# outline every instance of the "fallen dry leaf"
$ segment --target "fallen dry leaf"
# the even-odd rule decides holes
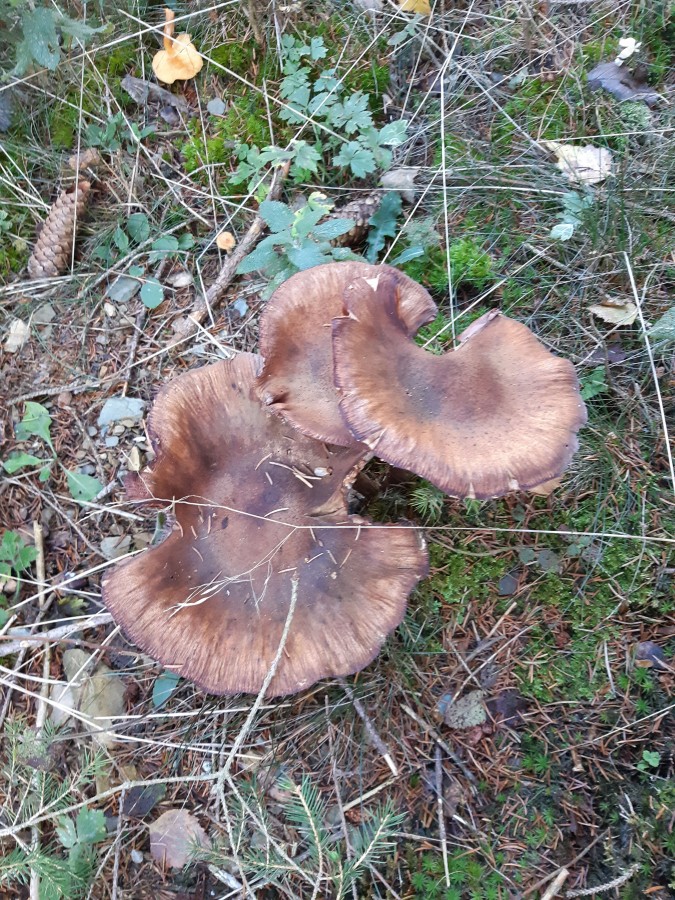
[[[69,685],[68,691],[64,694],[62,688],[54,691],[52,698],[63,706],[78,710],[84,718],[84,724],[92,733],[93,739],[102,746],[108,748],[117,743],[117,739],[113,732],[106,730],[106,725],[112,725],[112,720],[126,714],[125,686],[121,678],[105,665],[100,663],[90,675],[84,670],[90,659],[90,654],[76,648],[65,651],[63,655],[63,666]]]
[[[613,305],[597,304],[589,306],[588,309],[593,315],[611,324],[619,326],[632,324],[636,320],[638,313],[638,308],[632,301],[626,301],[618,305]]]
[[[9,353],[16,353],[26,342],[30,335],[30,330],[27,324],[18,318],[11,321],[6,339],[4,345],[4,349]]]
[[[411,205],[415,199],[415,179],[419,172],[419,167],[405,167],[391,170],[382,175],[380,184],[386,189],[400,192],[403,199]]]
[[[196,818],[185,810],[176,809],[165,812],[149,826],[150,838],[150,848],[152,858],[161,864],[175,868],[182,868],[189,861],[192,849],[196,843],[205,848],[209,847],[209,842],[206,834]]]
[[[68,161],[69,168],[76,172],[84,168],[93,168],[97,166],[101,163],[101,158],[99,152],[94,148],[89,148],[77,153],[71,155]]]
[[[430,0],[399,0],[399,4],[402,11],[406,12],[415,13],[425,16],[427,16],[431,14]]]
[[[226,252],[233,250],[236,245],[236,240],[232,234],[228,231],[221,231],[216,238],[216,244],[218,248]]]
[[[557,156],[557,164],[562,173],[571,181],[592,184],[602,181],[611,173],[613,160],[610,149],[588,145],[563,144],[556,141],[542,141],[543,145]]]

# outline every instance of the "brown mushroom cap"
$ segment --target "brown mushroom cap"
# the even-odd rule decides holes
[[[180,34],[173,38],[175,13],[166,7],[165,12],[166,20],[163,41],[164,49],[157,52],[153,58],[152,65],[153,70],[158,80],[167,84],[173,84],[176,80],[191,79],[202,69],[203,60],[191,41],[190,34]]]
[[[399,287],[399,314],[408,332],[412,334],[437,315],[436,305],[423,287],[392,267],[350,261],[321,265],[296,274],[283,283],[269,300],[260,320],[260,351],[265,360],[258,383],[261,397],[268,406],[309,436],[341,446],[349,446],[355,443],[341,416],[338,405],[338,396],[334,385],[331,334],[331,320],[343,314],[343,293],[348,284],[358,278],[372,279],[383,273],[389,273]]]
[[[426,571],[426,550],[416,529],[377,526],[347,513],[344,487],[357,469],[363,448],[330,448],[304,436],[265,410],[254,392],[260,357],[243,353],[236,358],[190,372],[171,382],[158,396],[148,421],[158,456],[151,470],[137,476],[148,496],[174,502],[176,525],[166,541],[116,567],[103,583],[103,601],[132,641],[166,666],[217,694],[259,691],[277,651],[288,614],[294,575],[298,579],[297,602],[283,653],[268,695],[285,695],[302,689],[323,677],[349,674],[367,665],[404,614],[408,594]]]
[[[573,365],[546,350],[527,327],[492,310],[473,323],[460,337],[460,346],[440,357],[427,352],[411,341],[397,313],[396,282],[384,275],[375,289],[361,278],[344,292],[348,315],[333,322],[333,334],[336,384],[342,393],[341,411],[351,431],[382,459],[421,475],[451,496],[489,498],[538,485],[563,473],[577,447],[576,431],[587,420]],[[373,303],[372,293],[378,293],[378,302]]]

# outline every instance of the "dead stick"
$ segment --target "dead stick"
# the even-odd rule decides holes
[[[98,613],[85,620],[57,627],[48,631],[33,635],[27,634],[23,635],[18,639],[4,644],[0,641],[0,654],[5,655],[10,655],[21,651],[34,644],[57,642],[77,632],[113,622],[113,617],[108,613]],[[13,637],[11,629],[8,636]]]
[[[206,318],[210,311],[217,307],[235,276],[238,267],[243,258],[251,252],[262,236],[267,226],[261,216],[257,215],[247,232],[223,265],[219,274],[215,281],[207,291],[205,297],[197,299],[190,316],[196,323],[201,324]],[[269,200],[275,200],[279,197],[290,168],[289,160],[275,172],[267,198]],[[192,330],[196,330],[196,325],[191,325]]]
[[[398,769],[392,757],[389,749],[377,732],[360,701],[354,694],[351,688],[344,679],[340,677],[338,681],[351,701],[355,710],[363,722],[371,741],[382,756],[387,765],[394,776],[398,776]]]

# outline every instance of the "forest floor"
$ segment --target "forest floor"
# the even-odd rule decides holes
[[[0,896],[124,898],[347,897],[446,900],[568,896],[673,897],[675,851],[675,506],[672,437],[675,414],[675,143],[673,132],[675,25],[664,2],[433,2],[429,17],[424,0],[175,3],[179,32],[188,30],[205,63],[195,78],[164,87],[174,97],[130,95],[128,76],[149,81],[165,15],[160,5],[130,2],[58,5],[75,20],[88,10],[95,33],[72,32],[45,7],[62,32],[60,45],[31,44],[34,62],[15,77],[11,41],[1,59],[0,108],[0,458],[4,467],[0,489]],[[158,388],[188,370],[258,346],[258,319],[273,283],[296,269],[281,252],[254,271],[238,274],[207,309],[202,298],[229,258],[215,242],[239,244],[254,222],[272,170],[291,156],[280,198],[296,216],[314,190],[337,209],[386,187],[385,212],[370,225],[370,240],[354,251],[398,266],[430,290],[442,314],[420,337],[441,351],[477,316],[494,307],[528,325],[547,347],[575,364],[589,413],[572,466],[549,494],[519,493],[488,501],[450,499],[425,482],[373,461],[366,471],[379,490],[359,511],[380,521],[408,520],[426,529],[431,572],[412,595],[403,621],[371,665],[347,680],[324,680],[302,693],[279,700],[213,696],[176,677],[124,639],[101,603],[101,574],[151,543],[162,528],[157,513],[126,501],[123,478],[153,459],[144,421]],[[92,184],[73,255],[59,277],[28,278],[26,265],[50,205],[79,178]],[[571,179],[559,166],[552,140],[575,152],[587,145],[608,150],[597,178]],[[641,44],[620,70],[623,99],[587,81],[595,66],[615,60],[624,37]],[[167,828],[172,843],[163,860],[157,850],[158,819],[177,809],[183,816]],[[321,91],[341,97],[342,111],[320,99]],[[0,0],[0,20],[21,14]]]

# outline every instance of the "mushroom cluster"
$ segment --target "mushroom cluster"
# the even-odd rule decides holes
[[[406,523],[378,525],[348,512],[348,493],[359,471],[373,455],[422,475],[453,496],[486,498],[537,485],[561,474],[576,448],[576,432],[586,419],[573,366],[545,349],[525,326],[492,311],[465,330],[456,349],[437,357],[414,344],[416,331],[436,316],[436,305],[425,290],[393,267],[343,261],[320,266],[294,275],[270,298],[260,320],[260,356],[248,353],[185,373],[160,390],[147,423],[156,455],[151,467],[127,480],[130,500],[172,506],[173,529],[163,542],[119,565],[103,580],[103,600],[130,639],[163,665],[214,693],[259,692],[285,640],[267,695],[292,694],[325,677],[351,674],[369,663],[404,615],[408,596],[427,570],[427,551],[421,531]]]

